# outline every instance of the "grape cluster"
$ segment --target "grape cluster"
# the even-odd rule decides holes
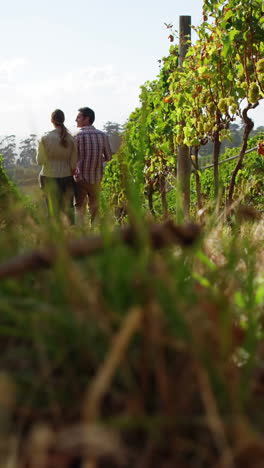
[[[259,88],[257,83],[254,82],[250,84],[248,96],[248,101],[253,104],[257,103],[259,98]]]

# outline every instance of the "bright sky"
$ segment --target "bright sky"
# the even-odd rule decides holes
[[[14,0],[1,5],[0,95],[0,136],[14,134],[19,138],[35,133],[40,134],[51,129],[50,114],[56,108],[61,108],[66,114],[66,126],[72,131],[76,131],[75,118],[79,107],[88,106],[94,109],[96,114],[95,126],[100,129],[108,121],[123,124],[138,104],[139,88],[146,80],[154,80],[159,71],[158,60],[169,53],[168,31],[163,23],[173,23],[175,29],[179,28],[179,15],[189,15],[193,25],[201,24],[202,16],[202,0],[135,0],[128,2],[121,0],[103,0],[96,2],[89,0],[80,0],[76,3],[68,0],[47,0],[43,2]],[[252,115],[256,126],[264,124],[260,108]]]

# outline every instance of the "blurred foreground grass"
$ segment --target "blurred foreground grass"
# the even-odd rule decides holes
[[[163,248],[154,248],[149,237],[150,222],[140,212],[136,218],[131,242],[113,241],[118,229],[105,220],[92,234],[86,228],[70,227],[65,223],[47,222],[39,207],[30,206],[16,193],[9,190],[0,206],[0,274],[2,265],[26,252],[55,247],[54,260],[49,259],[50,266],[36,268],[21,275],[1,277],[0,286],[0,338],[1,342],[0,375],[0,451],[1,467],[45,468],[77,466],[80,454],[87,458],[87,467],[107,466],[179,468],[202,467],[230,468],[261,467],[263,462],[264,400],[263,371],[264,219],[242,220],[234,217],[228,221],[205,218],[201,227],[201,234],[193,245],[165,242]],[[83,239],[84,234],[88,243],[99,236],[102,245],[96,252],[76,258],[69,254],[67,244]]]

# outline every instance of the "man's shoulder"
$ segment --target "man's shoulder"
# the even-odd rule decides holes
[[[92,126],[87,126],[83,127],[78,131],[77,136],[79,135],[88,134],[95,134],[103,136],[107,136],[107,134],[101,130],[100,130],[95,127],[91,125]]]
[[[99,135],[105,138],[108,138],[108,136],[104,131],[94,128],[95,132]]]

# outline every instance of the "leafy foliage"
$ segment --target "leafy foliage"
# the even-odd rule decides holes
[[[262,157],[258,155],[256,150],[246,155],[243,166],[239,172],[236,191],[235,193],[236,197],[240,202],[254,205],[256,209],[262,210],[264,206],[263,189],[263,174],[264,162]],[[212,170],[211,168],[200,172],[201,190],[203,195],[204,201],[214,201],[214,183]],[[230,182],[230,178],[236,164],[236,160],[233,160],[220,165],[219,168],[219,172],[220,184],[223,200],[226,199]],[[191,180],[192,204],[194,210],[197,202],[195,177],[193,173]],[[239,152],[239,148],[226,149],[228,150],[220,157],[224,160],[233,156],[237,156]],[[256,147],[257,143],[261,137],[261,133],[255,137],[250,139],[248,143],[248,149]]]
[[[232,201],[235,185],[240,180],[238,176],[247,146],[248,137],[254,126],[248,113],[256,107],[263,96],[263,35],[263,14],[261,2],[252,0],[242,7],[241,0],[230,0],[217,2],[204,2],[203,22],[196,30],[199,39],[189,49],[182,68],[178,68],[178,46],[170,45],[170,54],[160,61],[161,67],[157,79],[142,86],[140,98],[141,106],[132,113],[126,125],[124,143],[122,151],[126,156],[131,173],[137,172],[137,165],[144,165],[144,184],[146,195],[157,190],[163,195],[171,175],[175,173],[178,145],[184,144],[194,148],[199,148],[211,141],[214,148],[214,196],[218,195],[218,185],[222,183],[218,167],[221,142],[231,138],[230,128],[236,118],[241,117],[244,131],[240,157],[235,165],[229,165],[233,170],[228,189],[228,200]],[[171,33],[169,37],[174,38],[171,25],[167,25]],[[112,184],[107,178],[107,188]]]

